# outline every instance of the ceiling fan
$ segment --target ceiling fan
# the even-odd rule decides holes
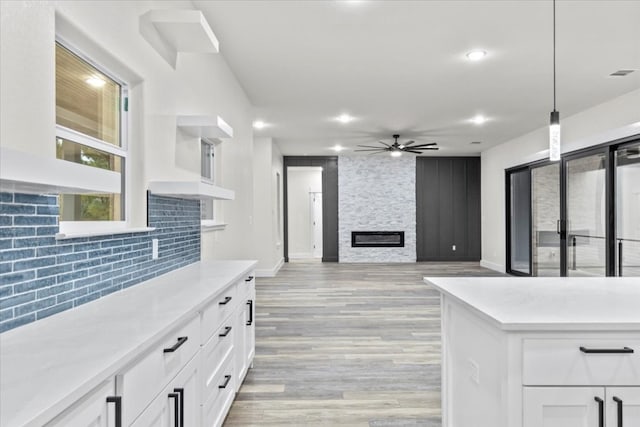
[[[357,147],[363,147],[363,149],[357,149],[353,151],[369,151],[373,154],[389,152],[391,156],[396,157],[401,156],[403,152],[407,152],[421,155],[424,150],[438,150],[437,143],[416,144],[413,140],[403,143],[398,143],[399,134],[392,135],[395,140],[392,144],[388,144],[382,141],[377,142],[383,145],[379,146],[359,145]]]

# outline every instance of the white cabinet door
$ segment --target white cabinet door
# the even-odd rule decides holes
[[[133,423],[131,427],[178,427],[199,426],[201,413],[200,406],[200,389],[199,385],[200,365],[200,352],[183,368],[175,378],[151,403]]]
[[[246,345],[244,355],[245,353],[246,363],[247,369],[253,366],[253,361],[255,353],[255,309],[256,293],[255,288],[252,288],[247,303],[247,309],[249,318],[245,326],[247,330],[246,333],[247,334],[245,340]]]
[[[601,387],[523,387],[523,427],[597,427],[605,424],[600,422],[604,415],[605,389]]]
[[[114,379],[105,382],[70,407],[46,425],[48,427],[66,427],[70,426],[79,427],[108,427],[115,426],[116,410],[116,402],[108,402],[106,398],[114,397],[115,386]]]
[[[607,422],[607,427],[629,427],[640,426],[640,387],[608,387],[606,390],[607,402],[606,406]]]
[[[236,333],[235,338],[235,349],[234,353],[235,367],[234,371],[236,376],[235,381],[236,391],[238,391],[244,378],[247,367],[245,355],[245,350],[247,343],[247,337],[248,305],[246,305],[246,300],[242,300],[237,312],[235,315],[235,329]]]

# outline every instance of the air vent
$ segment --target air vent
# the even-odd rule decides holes
[[[621,76],[619,77],[625,76],[635,71],[636,70],[630,69],[622,69],[610,74],[610,76]]]
[[[482,143],[481,141],[473,141],[469,143],[473,145],[478,145]]]

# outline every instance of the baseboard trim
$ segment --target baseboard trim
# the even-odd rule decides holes
[[[495,263],[484,260],[480,260],[480,266],[486,268],[502,273],[505,273],[506,271],[504,266],[500,264]]]
[[[256,269],[255,272],[255,276],[258,277],[275,277],[282,266],[283,266],[284,262],[284,258],[281,258],[272,269]]]

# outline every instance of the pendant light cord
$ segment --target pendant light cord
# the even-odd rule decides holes
[[[554,111],[556,111],[556,0],[553,0],[553,97]]]

